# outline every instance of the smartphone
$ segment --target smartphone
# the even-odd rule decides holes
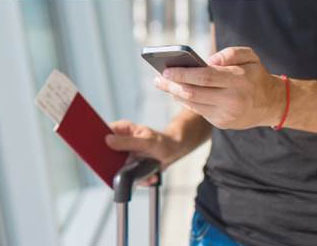
[[[167,46],[154,46],[144,47],[142,51],[142,57],[156,69],[161,74],[166,68],[171,67],[206,67],[207,65],[204,60],[200,58],[194,50],[188,46],[184,45],[171,45]]]

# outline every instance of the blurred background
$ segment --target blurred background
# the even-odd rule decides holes
[[[34,106],[34,98],[52,69],[56,68],[68,75],[104,119],[109,122],[123,118],[161,130],[180,109],[169,97],[155,89],[152,82],[156,72],[140,58],[141,48],[147,45],[190,44],[204,59],[209,55],[211,48],[210,24],[207,10],[208,0],[23,0],[0,0],[0,246],[72,246],[115,245],[115,210],[112,191],[103,184],[70,150],[53,132],[53,124]],[[188,245],[191,216],[194,209],[195,188],[202,178],[202,168],[211,143],[207,143],[171,167],[165,175],[162,193],[162,245]],[[131,245],[148,245],[148,190],[143,188],[136,190],[131,207],[130,227],[131,237]]]

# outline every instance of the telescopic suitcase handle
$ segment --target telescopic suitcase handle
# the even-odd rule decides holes
[[[114,199],[117,209],[117,246],[128,246],[128,204],[131,199],[132,193],[132,189],[135,182],[139,180],[144,179],[155,174],[158,175],[158,182],[150,187],[150,246],[159,246],[159,186],[161,185],[160,162],[154,159],[146,158],[147,159],[136,160],[120,169],[116,175],[113,182],[113,187],[115,192]]]

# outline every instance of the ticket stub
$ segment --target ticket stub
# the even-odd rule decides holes
[[[64,116],[75,97],[78,92],[78,90],[71,80],[58,70],[54,70],[50,75],[47,80],[45,84],[38,94],[35,100],[37,106],[56,123],[58,124],[63,120]]]

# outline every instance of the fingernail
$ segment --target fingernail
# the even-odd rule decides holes
[[[169,86],[169,90],[172,94],[177,95],[183,98],[190,98],[191,94],[191,92],[186,89],[188,88],[185,88],[179,85],[176,84],[172,84]]]
[[[207,62],[209,63],[207,64],[214,65],[219,65],[221,64],[221,60],[218,54],[216,54],[212,55],[212,56],[208,58]]]
[[[160,84],[160,78],[158,77],[157,76],[154,80],[154,84],[157,88]]]
[[[111,144],[113,142],[114,138],[115,138],[113,134],[109,134],[107,135],[106,135],[105,139],[107,144]]]
[[[188,95],[192,95],[193,92],[192,89],[186,86],[183,86],[182,89],[182,91]]]
[[[183,92],[181,87],[179,85],[172,83],[170,83],[168,88],[170,93],[175,94],[173,95],[178,95],[182,93]]]
[[[171,74],[169,69],[165,69],[163,73],[163,77],[168,78],[170,77],[170,73]]]
[[[158,180],[157,176],[153,176],[151,179],[151,183],[156,183]]]
[[[189,92],[182,91],[181,93],[181,97],[185,99],[190,99],[192,95],[192,94],[193,93]]]

